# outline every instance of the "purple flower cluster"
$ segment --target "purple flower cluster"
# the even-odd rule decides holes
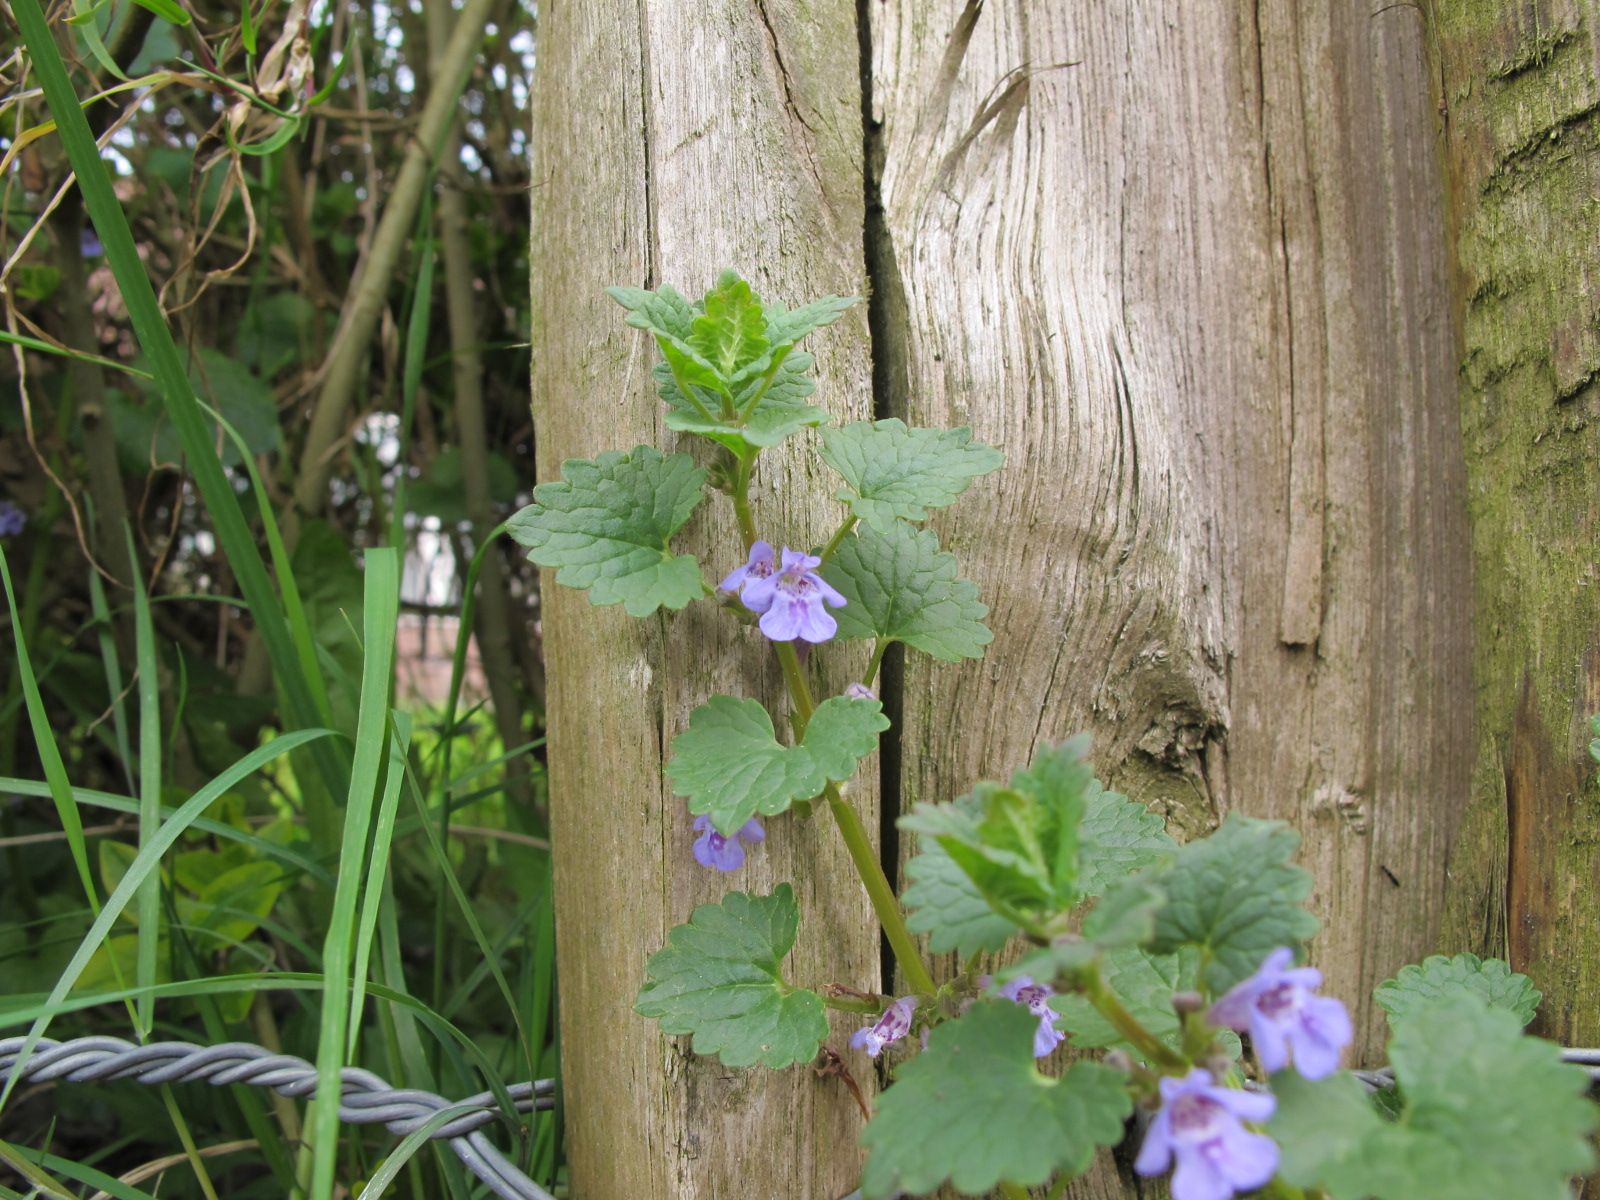
[[[816,571],[822,559],[784,547],[779,565],[770,542],[756,541],[750,548],[747,563],[731,572],[719,586],[724,593],[739,591],[744,606],[761,616],[759,625],[763,634],[773,641],[791,642],[797,638],[808,643],[819,643],[834,637],[838,624],[825,607],[840,608],[847,599],[823,580]]]
[[[1134,1168],[1142,1176],[1162,1174],[1177,1160],[1171,1188],[1172,1200],[1222,1200],[1265,1185],[1277,1171],[1278,1149],[1269,1137],[1246,1130],[1242,1123],[1267,1121],[1276,1107],[1273,1096],[1215,1086],[1210,1072],[1195,1068],[1184,1079],[1164,1078],[1160,1084],[1162,1105],[1151,1125]],[[1353,1038],[1350,1016],[1338,1000],[1313,994],[1323,980],[1316,969],[1292,967],[1293,951],[1282,947],[1272,952],[1254,975],[1235,986],[1212,1007],[1208,1015],[1214,1025],[1248,1033],[1261,1064],[1269,1073],[1284,1069],[1292,1055],[1297,1072],[1309,1079],[1321,1079],[1337,1069],[1340,1052]]]
[[[1236,1193],[1264,1186],[1278,1170],[1278,1148],[1268,1136],[1247,1131],[1241,1121],[1265,1122],[1274,1112],[1275,1099],[1269,1095],[1215,1086],[1210,1072],[1196,1067],[1183,1079],[1168,1077],[1160,1081],[1161,1108],[1150,1125],[1135,1164],[1135,1172],[1146,1177],[1162,1174],[1177,1160],[1171,1187],[1172,1200],[1228,1200]]]
[[[1211,1008],[1209,1016],[1213,1024],[1249,1034],[1262,1067],[1270,1073],[1284,1069],[1292,1053],[1297,1072],[1309,1080],[1323,1079],[1337,1069],[1341,1050],[1352,1041],[1353,1031],[1349,1016],[1340,1000],[1312,994],[1322,984],[1322,975],[1316,968],[1292,968],[1293,953],[1288,947],[1273,951],[1254,975],[1234,987]]]
[[[850,1040],[851,1047],[859,1049],[865,1049],[870,1057],[876,1058],[886,1046],[904,1038],[911,1028],[913,1014],[918,1002],[917,996],[906,996],[892,1002],[873,1025],[855,1031]]]
[[[1036,1059],[1048,1055],[1065,1039],[1065,1035],[1056,1029],[1054,1023],[1058,1015],[1048,1004],[1049,998],[1055,994],[1050,986],[1036,982],[1028,975],[1019,975],[1002,986],[999,992],[999,996],[1027,1007],[1031,1013],[1039,1019],[1039,1025],[1035,1033],[1033,1052]]]
[[[0,500],[0,538],[9,538],[21,533],[25,529],[27,522],[27,516],[24,510],[9,500]]]
[[[726,872],[737,870],[743,865],[746,855],[743,843],[757,844],[764,840],[764,829],[759,820],[751,818],[733,835],[727,837],[716,830],[709,815],[700,815],[693,821],[693,829],[700,835],[693,845],[694,858],[703,866]]]

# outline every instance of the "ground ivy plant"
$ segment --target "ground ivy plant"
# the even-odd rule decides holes
[[[707,600],[772,644],[789,694],[782,715],[750,697],[708,695],[673,741],[666,776],[694,819],[693,858],[707,868],[736,872],[776,818],[803,819],[825,805],[857,868],[908,990],[897,997],[784,976],[801,917],[789,882],[762,896],[735,891],[697,909],[649,960],[635,1009],[729,1067],[810,1065],[829,1038],[828,1008],[860,1014],[861,1026],[836,1056],[857,1073],[878,1066],[887,1082],[864,1129],[866,1200],[939,1190],[1019,1196],[1039,1186],[1058,1197],[1101,1149],[1124,1144],[1139,1175],[1170,1175],[1174,1200],[1221,1200],[1244,1193],[1323,1200],[1562,1199],[1571,1176],[1590,1170],[1595,1115],[1584,1070],[1563,1062],[1559,1048],[1523,1033],[1540,997],[1528,979],[1496,961],[1435,957],[1381,985],[1374,998],[1390,1022],[1389,1069],[1358,1074],[1339,1069],[1353,1026],[1342,1002],[1319,994],[1320,972],[1299,964],[1318,921],[1303,907],[1313,881],[1293,860],[1300,839],[1284,824],[1230,815],[1211,836],[1177,846],[1156,815],[1096,779],[1083,737],[1044,750],[1006,782],[980,782],[964,797],[918,806],[898,823],[919,842],[897,898],[844,788],[890,723],[872,689],[886,649],[896,643],[948,662],[981,656],[991,637],[977,589],[924,522],[1003,461],[968,430],[915,429],[893,419],[829,426],[798,342],[837,319],[855,300],[832,296],[792,310],[761,299],[729,272],[696,303],[668,287],[609,292],[662,352],[653,375],[671,430],[713,443],[701,456],[641,446],[568,463],[511,522],[511,532],[559,581],[641,617]],[[797,546],[759,529],[748,493],[762,451],[803,436],[840,481],[841,524],[823,546]],[[711,571],[671,544],[710,490],[730,502],[742,538]],[[813,690],[814,647],[852,639],[873,644],[863,679],[819,701]],[[937,983],[914,935],[934,953],[956,952],[961,970]],[[1081,1052],[1058,1067],[1062,1042]]]

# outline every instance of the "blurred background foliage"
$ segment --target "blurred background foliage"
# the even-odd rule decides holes
[[[123,1005],[53,1006],[49,1037],[101,1032],[159,1038],[260,1041],[315,1060],[326,1038],[316,990],[181,992],[192,982],[323,970],[330,944],[368,964],[370,977],[455,1026],[508,1081],[555,1073],[553,961],[541,743],[543,682],[535,575],[494,529],[532,491],[533,449],[527,394],[527,111],[537,17],[530,0],[401,0],[369,4],[296,0],[59,0],[41,5],[194,394],[209,410],[214,453],[263,556],[277,537],[281,620],[303,637],[323,724],[347,740],[319,777],[305,749],[275,759],[229,788],[149,871],[151,903],[123,911],[70,990],[79,1001],[140,984],[168,986],[147,1027]],[[33,1018],[153,827],[231,765],[295,727],[287,682],[241,598],[238,567],[213,521],[99,226],[88,218],[27,41],[0,4],[0,541],[14,586],[0,670],[0,1036]],[[303,1111],[281,1098],[194,1086],[154,1094],[131,1085],[21,1088],[0,1110],[0,1142],[75,1196],[94,1172],[125,1179],[119,1194],[281,1196],[309,1188]],[[368,551],[394,546],[400,566],[388,734],[409,733],[402,779],[380,763],[376,833],[363,888],[379,916],[370,929],[338,928],[332,881],[350,860],[337,841],[360,705],[375,694],[363,626]],[[369,998],[344,1055],[397,1083],[459,1094],[481,1090],[483,1070],[389,1001]],[[473,1194],[449,1155],[415,1158],[396,1186],[417,1196]],[[351,1190],[393,1146],[383,1133],[348,1131],[338,1150],[338,1189]],[[560,1178],[558,1118],[524,1126],[518,1157],[547,1184]],[[56,748],[73,789],[74,822],[46,782]],[[24,650],[55,747],[30,716]],[[469,646],[460,624],[476,555]],[[73,865],[80,855],[92,866],[92,896]]]

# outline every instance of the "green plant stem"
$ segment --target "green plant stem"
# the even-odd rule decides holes
[[[858,519],[855,514],[847,516],[822,550],[820,556],[824,564],[828,561],[844,539],[854,527]]]
[[[998,1189],[999,1193],[1008,1200],[1029,1200],[1029,1193],[1026,1188],[1007,1180],[1001,1180]]]
[[[1262,1195],[1275,1198],[1279,1200],[1307,1200],[1308,1196],[1307,1192],[1286,1182],[1280,1177],[1274,1176],[1262,1190]],[[1311,1194],[1321,1194],[1315,1192]]]
[[[917,994],[932,995],[936,990],[936,984],[921,958],[915,940],[906,925],[896,896],[873,849],[857,812],[840,794],[836,785],[830,782],[825,791],[831,811],[897,961],[909,984]]]
[[[1182,1056],[1171,1050],[1144,1027],[1125,1007],[1119,997],[1106,986],[1097,966],[1088,972],[1084,987],[1084,995],[1093,1005],[1151,1065],[1168,1074],[1186,1072],[1191,1064]]]
[[[855,809],[843,797],[836,784],[828,782],[824,794],[855,867],[902,972],[915,993],[931,996],[937,988],[907,927],[896,896]],[[792,642],[773,643],[793,706],[791,722],[797,740],[801,739],[816,707]],[[755,457],[740,455],[730,495],[747,552],[757,539],[747,492]]]
[[[862,680],[862,685],[870,689],[873,685],[885,654],[889,647],[893,642],[886,639],[877,639]]]
[[[1072,1177],[1071,1175],[1064,1173],[1056,1178],[1046,1196],[1046,1200],[1061,1200]]]
[[[161,1085],[160,1092],[163,1103],[177,1133],[185,1155],[206,1200],[220,1200],[207,1171],[197,1145],[179,1107],[170,1085]]]
[[[738,456],[733,484],[730,494],[744,544],[747,553],[757,539],[748,493],[755,459],[754,454]]]

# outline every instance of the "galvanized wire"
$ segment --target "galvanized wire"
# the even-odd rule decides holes
[[[317,1069],[304,1059],[238,1041],[209,1047],[171,1041],[141,1045],[110,1036],[90,1036],[62,1042],[42,1038],[22,1066],[18,1080],[87,1082],[127,1079],[144,1084],[207,1082],[218,1086],[238,1084],[267,1087],[288,1097],[310,1096],[316,1090]],[[416,1131],[442,1110],[465,1110],[428,1134],[431,1139],[445,1139],[463,1164],[503,1200],[554,1200],[489,1141],[482,1129],[504,1115],[494,1092],[483,1092],[454,1103],[424,1090],[394,1088],[376,1074],[358,1067],[341,1071],[340,1120],[350,1125],[381,1124],[391,1133],[401,1137]],[[510,1085],[505,1090],[519,1113],[554,1107],[554,1080],[547,1079]],[[15,1069],[25,1038],[0,1038],[0,1082],[6,1081]]]

